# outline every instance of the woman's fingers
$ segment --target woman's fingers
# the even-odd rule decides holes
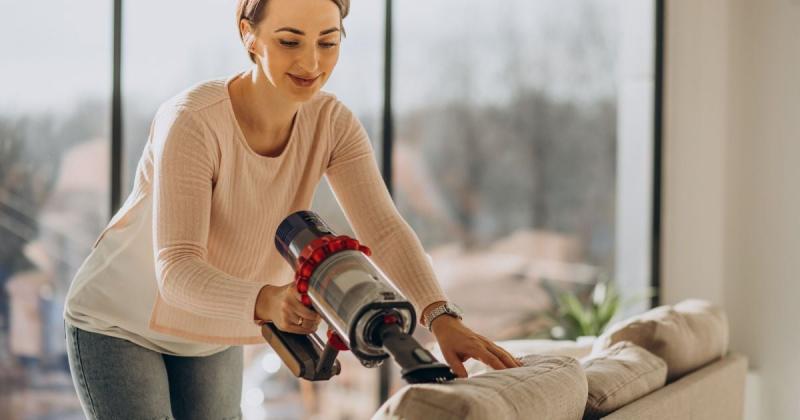
[[[289,285],[285,291],[281,300],[281,320],[275,324],[283,331],[298,334],[309,334],[317,330],[321,318],[317,312],[311,308],[304,306],[300,300],[300,294],[296,290],[293,285]]]
[[[501,370],[505,368],[504,364],[503,364],[498,357],[486,348],[481,348],[475,357],[477,358],[487,365],[491,366],[494,370]]]
[[[287,323],[292,323],[293,332],[300,334],[308,334],[316,332],[322,317],[313,309],[306,306],[301,302],[301,295],[293,285],[287,299],[289,313]],[[302,324],[299,323],[302,319]]]
[[[312,309],[305,306],[298,302],[298,304],[292,306],[292,310],[297,317],[301,317],[307,320],[316,322],[320,317],[318,313]],[[297,321],[297,319],[294,320]]]
[[[519,367],[523,366],[521,362],[515,357],[505,349],[497,345],[492,341],[483,336],[479,335],[478,336],[486,345],[488,349],[505,363],[506,367],[510,368],[515,367]]]
[[[297,290],[293,288],[293,297],[290,302],[296,314],[301,317],[307,320],[312,321],[317,321],[320,317],[318,313],[314,310],[306,306],[302,303],[300,294]]]
[[[303,322],[302,325],[298,325],[300,317],[296,315],[292,315],[283,319],[283,328],[279,328],[283,331],[298,334],[302,334],[307,335],[316,332],[319,326],[319,319],[315,320],[310,320],[303,318]]]
[[[297,329],[298,333],[309,334],[316,331],[319,327],[319,323],[315,321],[304,319],[302,325],[298,325],[295,322],[295,326]]]
[[[523,366],[515,358],[504,349],[490,342],[487,342],[487,346],[488,350],[496,356],[503,364],[505,368],[511,368]]]
[[[305,319],[302,325],[303,326],[298,326],[298,333],[307,335],[308,334],[315,333],[317,330],[319,324],[317,322],[306,320]]]
[[[456,354],[449,352],[444,352],[443,355],[447,364],[449,365],[457,377],[462,378],[467,378],[467,372],[462,362]]]

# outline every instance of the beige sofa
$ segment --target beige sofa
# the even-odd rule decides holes
[[[494,371],[477,361],[469,360],[465,365],[470,377],[441,385],[409,385],[400,390],[375,413],[373,420],[433,418],[440,419],[467,420],[488,418],[551,419],[651,419],[655,420],[680,419],[742,419],[747,361],[744,356],[728,351],[728,325],[724,311],[706,302],[694,300],[656,308],[644,314],[616,323],[597,339],[581,342],[538,340],[515,340],[497,343],[516,356],[523,356],[525,367]]]
[[[674,420],[697,419],[719,420],[726,419],[734,420],[743,418],[744,408],[743,404],[747,363],[746,357],[735,353],[730,353],[724,357],[665,386],[641,398],[630,403],[602,418],[610,420]]]

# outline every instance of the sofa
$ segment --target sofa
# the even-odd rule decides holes
[[[729,333],[727,318],[722,309],[706,301],[688,300],[672,306],[665,305],[611,325],[601,336],[579,341],[523,340],[502,341],[497,343],[522,360],[524,367],[495,371],[475,359],[465,362],[469,377],[442,384],[423,384],[407,385],[398,391],[375,412],[373,420],[427,419],[458,420],[491,419],[606,419],[613,420],[742,419],[744,414],[744,395],[747,358],[728,349]],[[430,349],[442,360],[440,350],[435,346]]]

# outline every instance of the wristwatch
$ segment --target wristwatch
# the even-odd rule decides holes
[[[442,315],[447,315],[463,320],[463,310],[454,303],[448,302],[444,303],[440,304],[433,308],[422,321],[424,326],[432,332],[431,327],[430,327],[433,320]]]

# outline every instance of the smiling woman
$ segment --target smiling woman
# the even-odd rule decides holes
[[[238,28],[253,62],[247,70],[196,84],[163,103],[154,117],[129,198],[100,234],[72,282],[66,300],[70,368],[85,414],[91,419],[128,417],[233,418],[241,415],[242,345],[265,343],[259,326],[268,320],[283,331],[306,335],[317,330],[321,316],[302,304],[293,283],[292,269],[270,244],[280,221],[297,210],[309,208],[321,179],[325,175],[358,238],[373,247],[373,259],[414,306],[419,318],[431,327],[447,361],[460,376],[466,375],[462,362],[474,357],[498,369],[518,365],[508,353],[465,327],[457,317],[428,316],[447,301],[416,234],[400,216],[384,184],[366,131],[354,114],[333,94],[320,91],[337,64],[348,2],[329,0],[273,0],[240,2]]]
[[[313,0],[300,2],[283,0],[240,0],[237,9],[238,26],[241,39],[252,61],[262,71],[252,71],[233,81],[230,87],[230,94],[239,125],[250,147],[259,154],[273,156],[281,153],[287,144],[299,104],[308,100],[318,92],[331,75],[339,57],[339,47],[343,33],[342,22],[349,10],[349,0]],[[271,101],[268,96],[280,99]]]
[[[322,0],[295,2],[276,0],[239,0],[237,7],[237,20],[240,36],[252,62],[261,64],[265,74],[274,85],[279,85],[274,76],[284,74],[300,87],[322,86],[330,75],[338,59],[339,53],[339,44],[344,31],[342,22],[349,12],[349,0]],[[313,91],[300,90],[299,94],[308,97]],[[293,22],[293,26],[282,26],[286,22]]]

